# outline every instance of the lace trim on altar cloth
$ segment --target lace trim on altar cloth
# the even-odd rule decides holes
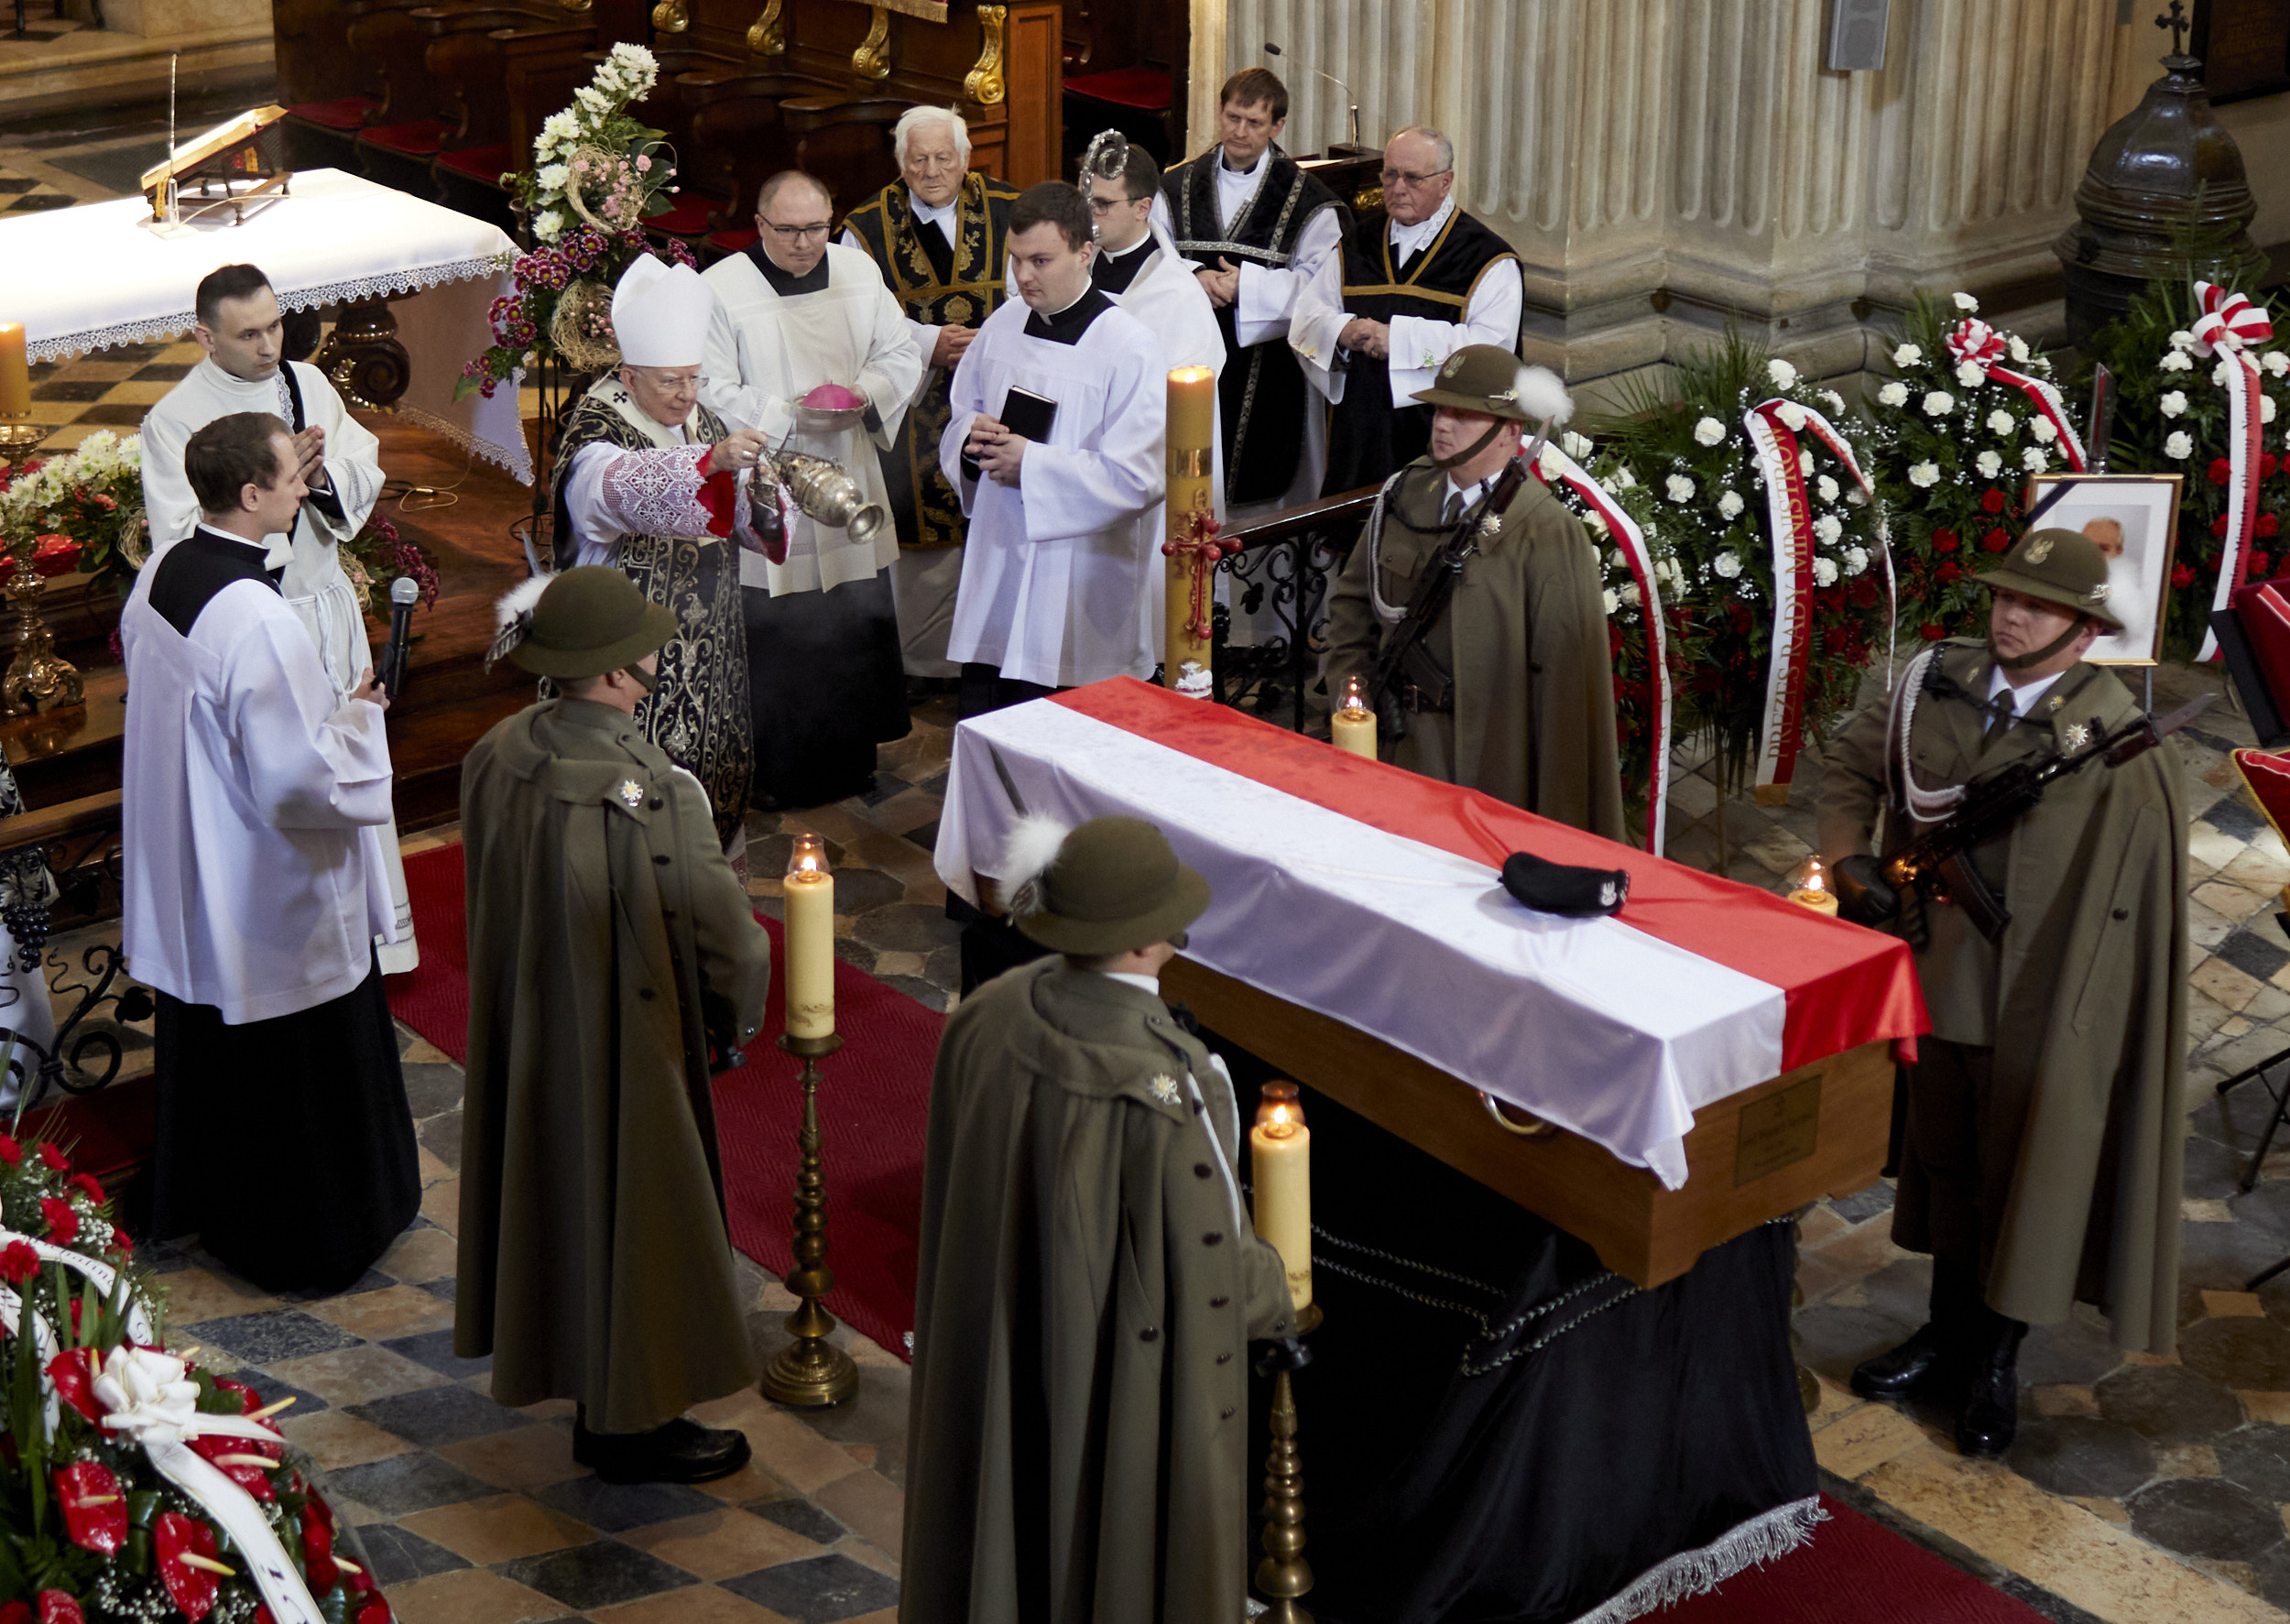
[[[536,477],[529,450],[521,440],[514,445],[505,445],[478,436],[450,420],[409,405],[401,400],[394,409],[399,420],[416,424],[448,440],[474,455],[501,467],[524,485],[532,485]],[[521,369],[508,387],[521,383]]]
[[[413,292],[445,283],[506,273],[511,261],[509,256],[489,256],[349,278],[278,295],[282,309],[303,310]],[[34,363],[65,359],[92,350],[174,337],[189,331],[195,324],[195,312],[185,311],[33,341],[27,347],[27,359]]]
[[[1829,1518],[1815,1496],[1781,1505],[1739,1524],[1711,1544],[1673,1556],[1651,1569],[1606,1603],[1576,1619],[1574,1624],[1621,1624],[1708,1592],[1750,1567],[1764,1565],[1811,1542],[1818,1523]]]

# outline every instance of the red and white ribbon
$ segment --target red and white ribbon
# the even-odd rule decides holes
[[[2227,531],[2214,593],[2213,613],[2223,610],[2248,573],[2250,544],[2256,520],[2258,464],[2261,452],[2262,397],[2260,367],[2249,347],[2271,340],[2274,329],[2266,312],[2241,293],[2230,293],[2209,282],[2196,282],[2194,290],[2202,311],[2191,330],[2195,354],[2207,359],[2218,354],[2228,367],[2229,444],[2230,476],[2227,503]],[[2197,661],[2219,658],[2217,641],[2207,624]]]
[[[1639,525],[1576,462],[1553,443],[1544,442],[1532,472],[1548,487],[1555,477],[1604,519],[1641,594],[1640,607],[1647,630],[1647,652],[1654,701],[1648,798],[1647,849],[1657,856],[1663,852],[1666,836],[1666,800],[1669,785],[1673,695],[1666,657],[1666,632],[1652,560]]]
[[[1811,619],[1815,538],[1798,436],[1808,432],[1841,462],[1865,496],[1874,494],[1848,443],[1818,410],[1775,397],[1746,409],[1743,421],[1761,469],[1767,495],[1775,599],[1766,697],[1760,732],[1756,787],[1786,787],[1791,780],[1804,730],[1804,694],[1812,651]],[[1880,536],[1875,550],[1882,563],[1896,620],[1897,594],[1888,546]]]
[[[1944,341],[1950,356],[1959,365],[1968,363],[1979,368],[1988,379],[2021,391],[2035,409],[2056,428],[2063,453],[2073,472],[2087,472],[2086,450],[2071,421],[2057,389],[2048,382],[1998,364],[2008,349],[2005,338],[1989,324],[1975,318],[1967,318],[1947,332]]]

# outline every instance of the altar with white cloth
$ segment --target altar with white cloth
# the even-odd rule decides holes
[[[407,388],[391,409],[530,483],[534,475],[513,387],[457,401],[453,396],[463,365],[492,342],[487,312],[494,300],[510,290],[509,263],[516,247],[499,227],[356,176],[322,169],[294,175],[287,195],[231,225],[226,215],[202,220],[169,236],[152,230],[145,199],[129,198],[0,220],[0,312],[25,324],[29,360],[49,362],[114,345],[173,337],[190,331],[195,286],[207,273],[227,263],[252,263],[264,269],[286,311],[391,300],[410,369]]]
[[[1326,1624],[1619,1624],[1816,1534],[1816,1476],[1788,1336],[1795,1209],[1873,1183],[1885,1154],[1893,1054],[1926,1026],[1906,945],[1789,902],[1126,678],[966,720],[958,727],[935,857],[942,879],[989,912],[1005,835],[1022,810],[1072,823],[1115,812],[1150,820],[1211,885],[1214,899],[1161,978],[1164,996],[1189,1004],[1243,1090],[1273,1074],[1300,1082],[1313,1137],[1314,1363],[1297,1375],[1316,1616]],[[1557,862],[1630,871],[1629,897],[1613,918],[1567,919],[1529,912],[1499,887],[1502,857],[1523,849]]]

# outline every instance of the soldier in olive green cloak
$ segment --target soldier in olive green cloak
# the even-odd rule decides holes
[[[1467,562],[1445,613],[1431,627],[1423,646],[1450,679],[1446,693],[1408,683],[1400,695],[1407,732],[1388,758],[1425,776],[1478,790],[1540,815],[1619,841],[1626,837],[1615,718],[1611,654],[1597,548],[1580,521],[1531,478]],[[1521,367],[1515,356],[1494,345],[1458,349],[1444,365],[1434,387],[1412,397],[1435,407],[1432,452],[1388,480],[1333,589],[1323,673],[1332,704],[1340,702],[1347,678],[1366,679],[1403,616],[1422,571],[1443,547],[1457,517],[1469,511],[1518,451],[1529,413],[1519,398]]]
[[[2058,1323],[2078,1299],[2102,1308],[2122,1348],[2167,1355],[2175,1346],[2184,1128],[2186,812],[2175,758],[2166,747],[2112,768],[2098,761],[2059,779],[2007,831],[1968,853],[1969,866],[2009,916],[1991,942],[1961,904],[1903,896],[1894,928],[1926,938],[1915,959],[1933,1027],[1906,1076],[1906,1122],[1892,1233],[1897,1245],[1935,1255],[1930,1322],[1905,1344],[1859,1367],[1853,1385],[1870,1398],[1920,1393],[1959,1398],[1958,1445],[1968,1454],[2000,1454],[2016,1427],[2016,1352],[2028,1323]],[[1881,810],[1885,856],[1946,816],[1954,789],[2013,764],[2080,752],[2141,713],[2115,675],[2080,661],[2093,638],[2119,624],[2107,603],[2107,561],[2087,538],[2061,529],[2032,531],[1982,581],[1993,593],[1989,639],[1946,642],[1919,658],[1891,695],[1859,712],[1827,747],[1818,834],[1851,916],[1870,879],[1882,883],[1870,841]]]
[[[724,856],[702,786],[645,738],[632,714],[649,683],[650,657],[676,633],[676,619],[616,569],[588,565],[556,574],[540,596],[512,657],[564,692],[498,723],[468,754],[463,774],[470,1005],[455,1326],[456,1355],[493,1358],[492,1396],[513,1408],[557,1397],[578,1401],[574,1456],[609,1481],[703,1481],[736,1471],[749,1456],[745,1437],[682,1419],[685,1408],[747,1387],[756,1376],[728,1243],[712,1110],[708,1049],[745,1043],[759,1029],[769,976],[769,940]]]
[[[902,1624],[1196,1624],[1243,1618],[1252,1463],[1248,1429],[1249,1340],[1289,1335],[1295,1319],[1279,1254],[1255,1236],[1234,1174],[1243,1141],[1230,1078],[1158,997],[1156,975],[1209,899],[1205,881],[1179,863],[1157,828],[1131,818],[1099,818],[1067,835],[1039,878],[1007,876],[1019,928],[1058,954],[1006,973],[967,997],[947,1024],[933,1080],[922,1198],[900,1617]]]

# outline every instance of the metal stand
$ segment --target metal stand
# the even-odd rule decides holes
[[[816,1062],[839,1050],[844,1040],[833,1033],[823,1038],[804,1039],[783,1035],[778,1041],[782,1051],[803,1061],[800,1080],[803,1096],[795,1213],[793,1252],[797,1267],[784,1283],[801,1301],[784,1324],[795,1342],[773,1359],[758,1384],[761,1394],[778,1403],[799,1408],[825,1408],[850,1399],[856,1391],[859,1373],[849,1356],[825,1340],[838,1324],[818,1301],[833,1289],[834,1276],[825,1264],[828,1250],[817,1093],[821,1074]]]
[[[1254,1575],[1255,1589],[1270,1603],[1262,1618],[1273,1624],[1313,1624],[1313,1617],[1298,1600],[1312,1589],[1314,1578],[1303,1554],[1305,1542],[1301,1458],[1297,1444],[1298,1425],[1291,1374],[1310,1362],[1312,1357],[1301,1340],[1322,1322],[1322,1310],[1314,1302],[1299,1315],[1298,1338],[1276,1343],[1259,1363],[1259,1372],[1276,1371],[1269,1429],[1271,1442],[1267,1454],[1261,1545],[1265,1554]]]
[[[31,423],[0,422],[0,452],[12,452],[29,450],[39,444],[51,431],[49,427]]]

